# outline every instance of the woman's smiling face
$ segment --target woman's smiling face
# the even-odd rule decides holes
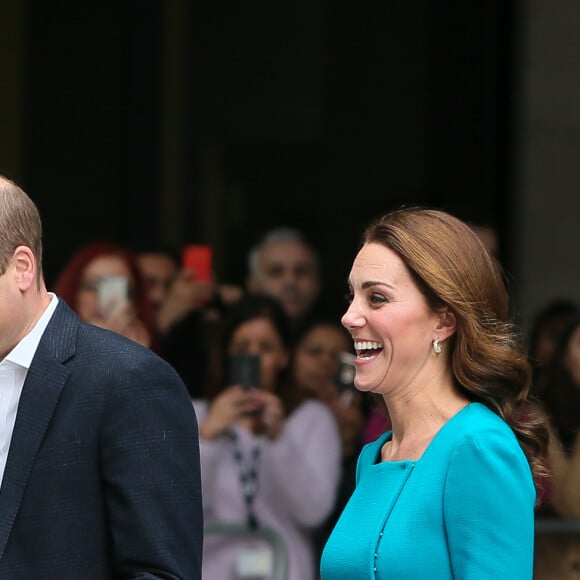
[[[404,392],[430,378],[434,358],[431,342],[437,338],[444,339],[437,331],[441,316],[432,310],[404,263],[397,253],[378,243],[368,243],[363,246],[354,260],[349,279],[352,296],[351,304],[342,318],[342,323],[352,335],[357,353],[355,382],[358,389],[387,395],[395,391]]]

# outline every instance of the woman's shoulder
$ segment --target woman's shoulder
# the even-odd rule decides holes
[[[472,402],[465,407],[447,422],[442,430],[447,430],[452,434],[468,436],[473,436],[484,433],[495,433],[500,436],[504,436],[510,439],[515,439],[515,435],[508,423],[496,413],[484,404],[477,402]]]
[[[478,449],[490,453],[508,454],[513,458],[519,457],[523,462],[527,464],[524,453],[514,432],[505,420],[485,405],[475,402],[469,404],[447,422],[436,436],[424,455],[453,455],[460,449],[470,448],[474,450]]]
[[[480,403],[472,403],[445,425],[425,453],[425,465],[432,469],[437,466],[438,471],[445,474],[449,497],[455,497],[465,493],[465,489],[480,490],[482,498],[489,489],[503,489],[503,498],[510,498],[514,501],[514,494],[529,508],[533,507],[536,495],[532,471],[528,460],[514,432],[506,421],[492,410]]]

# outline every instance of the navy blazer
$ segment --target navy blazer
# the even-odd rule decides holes
[[[196,580],[200,578],[203,528],[197,422],[187,390],[176,372],[160,356],[117,334],[83,323],[61,299],[41,339],[24,384],[0,492],[0,579],[85,580],[117,578],[155,578]]]

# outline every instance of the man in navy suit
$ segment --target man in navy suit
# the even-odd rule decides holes
[[[12,182],[0,176],[0,579],[101,580],[112,578],[195,580],[201,578],[203,527],[197,423],[186,388],[174,370],[152,352],[114,333],[83,323],[64,302],[46,290],[41,269],[41,224],[37,209],[25,193]]]

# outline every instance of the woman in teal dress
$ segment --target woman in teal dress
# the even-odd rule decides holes
[[[548,475],[546,460],[548,431],[527,401],[531,373],[525,354],[519,348],[508,315],[507,294],[499,267],[468,225],[444,212],[424,209],[403,209],[390,213],[368,226],[348,279],[352,299],[342,321],[353,337],[356,354],[356,387],[384,397],[393,428],[363,449],[357,463],[356,488],[328,540],[321,561],[322,580],[404,579],[519,580],[532,579],[536,490]]]

